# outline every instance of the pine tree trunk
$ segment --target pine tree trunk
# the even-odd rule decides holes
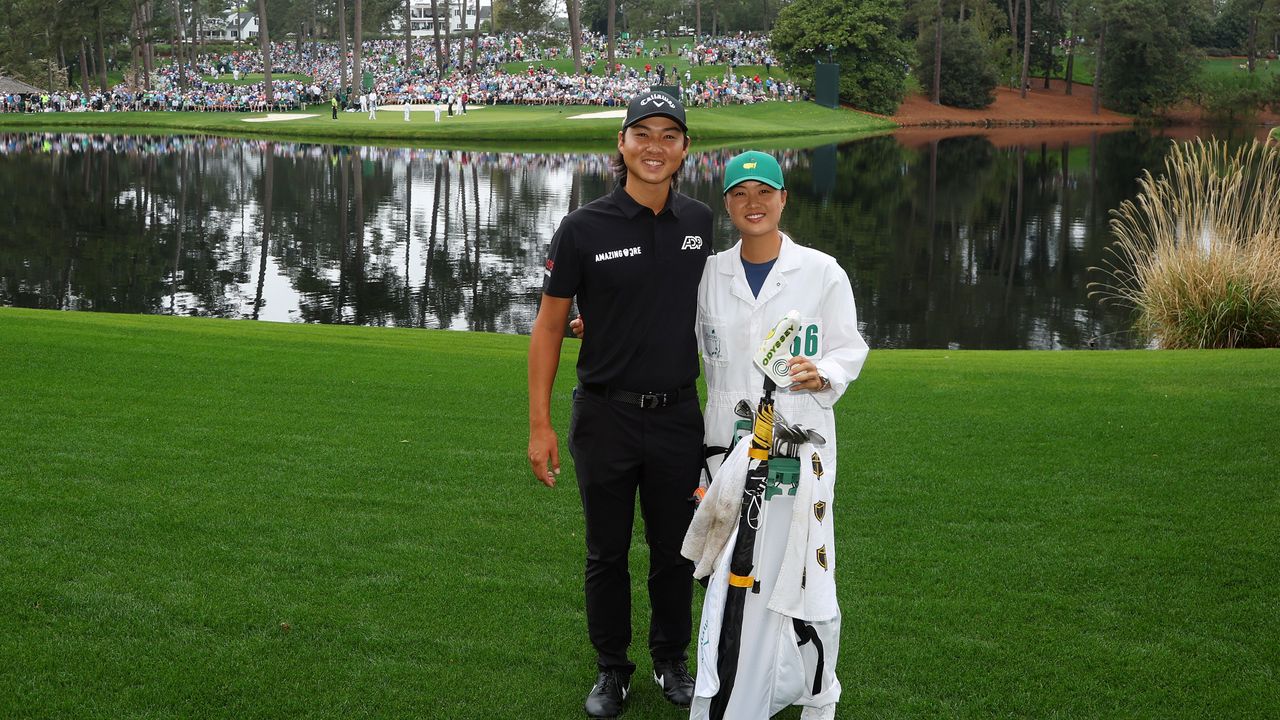
[[[142,14],[143,30],[145,37],[143,52],[144,72],[144,88],[149,92],[152,88],[151,80],[154,70],[154,45],[151,40],[150,28],[154,20],[154,0],[146,0],[142,6]]]
[[[1025,0],[1024,10],[1024,33],[1023,58],[1020,85],[1020,96],[1025,99],[1027,92],[1027,87],[1029,83],[1029,67],[1031,36],[1031,0]]]
[[[444,68],[445,62],[440,37],[439,17],[437,0],[431,0],[433,33],[437,70],[437,78],[442,80],[444,76]]]
[[[96,45],[89,43],[87,45],[87,78],[92,78],[96,79],[97,75],[97,54]],[[82,45],[88,42],[82,38]]]
[[[615,28],[616,0],[609,0],[607,19],[607,28],[608,42],[607,59],[608,65],[606,74],[610,76],[614,75],[615,62]]]
[[[571,52],[573,60],[574,74],[579,76],[582,72],[581,23],[580,14],[580,0],[566,0],[570,37]]]
[[[81,43],[81,48],[79,56],[80,83],[82,94],[86,96],[89,94],[89,85],[88,80],[89,76],[87,64],[87,59],[88,51],[86,43],[82,36]]]
[[[1074,53],[1074,40],[1069,38],[1067,42],[1067,61],[1065,73],[1065,94],[1070,97],[1073,92]]]
[[[174,30],[173,53],[175,62],[178,69],[178,81],[179,87],[184,89],[187,87],[186,64],[184,49],[184,34],[180,4],[180,0],[173,0],[174,20]]]
[[[347,67],[347,47],[346,9],[344,0],[337,0],[339,35],[339,92],[345,96],[351,86],[348,79]]]
[[[104,25],[100,10],[95,10],[97,22],[97,48],[98,56],[97,67],[99,84],[101,91],[104,95],[108,92],[108,80],[105,54]]]
[[[138,0],[132,0],[130,43],[131,48],[132,82],[132,91],[137,93],[141,85],[141,79],[145,42],[142,31],[142,25],[141,8]]]
[[[263,65],[265,99],[269,109],[274,100],[272,77],[272,61],[266,4],[266,0],[257,0],[259,15],[258,19],[259,25],[259,39]]]
[[[362,55],[363,49],[363,0],[353,0],[354,25],[353,32],[353,84],[360,92],[364,92],[363,83],[363,59]]]
[[[1093,88],[1094,95],[1093,100],[1093,114],[1100,114],[1100,100],[1103,88],[1103,74],[1105,50],[1105,42],[1106,24],[1105,21],[1100,32],[1097,56],[1097,60],[1095,64],[1095,76]]]
[[[411,14],[412,0],[405,0],[405,11],[404,15],[405,33],[405,65],[404,70],[406,77],[412,65],[412,19]]]
[[[451,66],[453,62],[451,39],[451,11],[452,9],[450,0],[445,0],[444,5],[444,44],[446,65]]]
[[[937,11],[935,22],[934,63],[933,74],[932,103],[936,105],[940,105],[940,90],[942,59],[942,0],[938,0]]]
[[[1018,45],[1017,41],[1019,36],[1018,26],[1018,22],[1020,15],[1020,10],[1021,6],[1017,0],[1006,0],[1010,22],[1010,30],[1013,43],[1011,52],[1015,54],[1010,56],[1010,66],[1015,61]],[[1011,84],[1014,78],[1010,78]]]
[[[480,0],[475,0],[475,19],[473,24],[472,47],[472,58],[470,68],[470,73],[473,74],[477,72],[479,50],[480,30]]]
[[[1248,72],[1252,74],[1255,70],[1257,53],[1257,41],[1259,25],[1259,19],[1255,12],[1250,19],[1249,43],[1248,47],[1247,62]],[[1259,11],[1263,2],[1259,2]]]

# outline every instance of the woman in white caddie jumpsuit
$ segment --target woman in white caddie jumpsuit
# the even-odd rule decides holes
[[[777,228],[786,197],[781,169],[772,155],[749,151],[733,158],[726,167],[725,205],[742,238],[730,249],[712,256],[706,263],[699,290],[697,331],[706,375],[705,441],[708,447],[727,447],[732,439],[737,401],[746,399],[754,409],[762,393],[764,376],[750,362],[764,335],[791,310],[799,311],[801,326],[791,348],[791,388],[781,387],[775,392],[775,410],[788,422],[816,430],[828,441],[819,450],[827,498],[837,474],[836,431],[832,407],[859,373],[869,349],[858,331],[854,300],[848,276],[832,256],[797,244]],[[834,605],[834,538],[829,507],[817,507],[823,543],[822,570],[831,572],[832,619],[811,624],[821,641],[826,659],[821,671],[815,670],[815,643],[800,642],[791,617],[770,610],[770,600],[793,522],[793,498],[782,492],[765,503],[764,518],[756,540],[756,574],[760,592],[747,594],[737,677],[724,717],[736,720],[764,720],[790,704],[804,705],[804,720],[833,718],[841,687],[833,674],[839,647],[840,616]],[[691,716],[694,720],[707,717],[712,695],[719,682],[712,659],[727,581],[726,552],[720,556],[706,596],[699,638],[697,683]]]

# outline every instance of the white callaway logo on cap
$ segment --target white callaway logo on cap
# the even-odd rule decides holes
[[[640,106],[648,105],[652,103],[660,107],[664,106],[674,108],[675,104],[674,100],[661,93],[655,93],[641,100]]]

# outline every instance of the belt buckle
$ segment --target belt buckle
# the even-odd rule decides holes
[[[652,409],[662,407],[665,403],[665,394],[653,393],[642,393],[640,396],[640,403],[639,405],[641,409]]]

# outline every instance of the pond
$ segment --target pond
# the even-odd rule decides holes
[[[0,133],[0,306],[528,333],[536,313],[546,249],[562,215],[612,188],[607,154],[507,153],[345,146],[194,136]],[[873,348],[1117,348],[1141,346],[1125,309],[1103,307],[1088,294],[1109,244],[1109,211],[1136,193],[1136,177],[1145,169],[1158,170],[1171,140],[1157,131],[1007,131],[990,136],[953,131],[905,133],[813,148],[778,150],[790,191],[782,226],[797,240],[835,256],[852,278],[863,333]],[[719,199],[720,170],[739,147],[692,154],[681,176],[681,189],[716,209],[716,249],[728,248],[736,238]]]

